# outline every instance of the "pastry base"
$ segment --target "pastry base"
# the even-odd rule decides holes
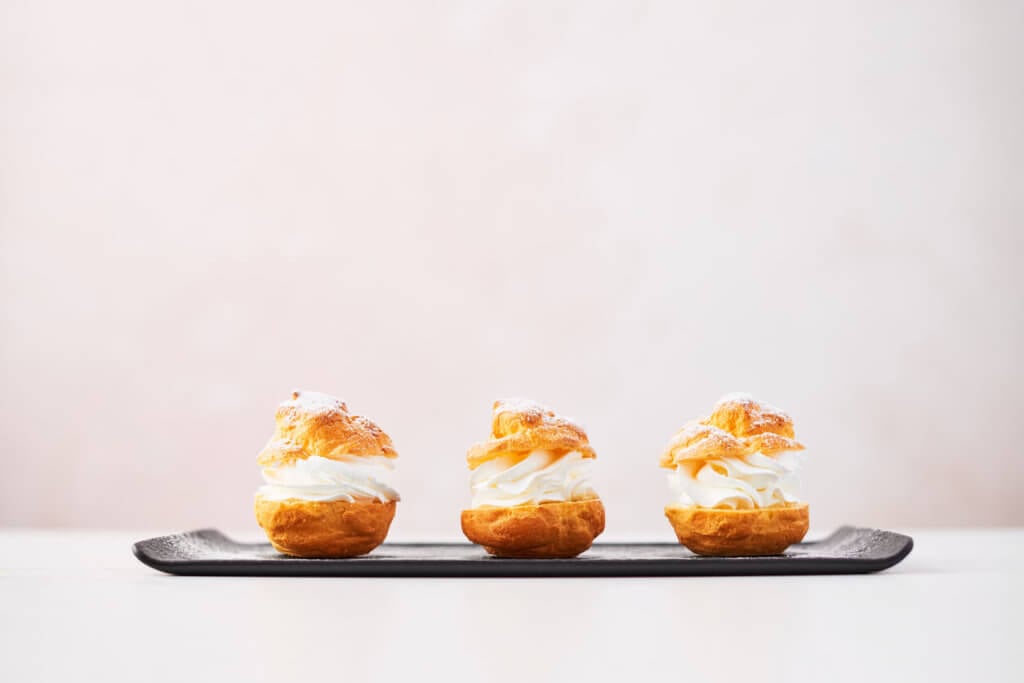
[[[370,552],[384,541],[396,511],[396,502],[362,501],[306,501],[297,499],[269,500],[257,495],[255,505],[256,519],[277,552],[299,557],[339,558],[357,556]]]
[[[789,546],[802,540],[809,528],[809,509],[807,504],[797,503],[787,505],[745,510],[718,509],[669,505],[665,507],[665,514],[674,529],[680,543],[697,554],[716,556],[743,556],[780,554]]]
[[[600,498],[595,498],[509,507],[482,507],[463,510],[461,516],[462,529],[468,540],[483,546],[489,554],[499,557],[522,558],[564,558],[573,557],[588,549],[599,534],[603,532],[605,524],[605,513]]]

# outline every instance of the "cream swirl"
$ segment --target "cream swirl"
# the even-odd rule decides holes
[[[802,460],[798,452],[785,452],[769,456],[757,452],[741,457],[721,457],[705,461],[680,463],[669,475],[669,485],[676,504],[683,506],[742,509],[762,508],[781,504],[797,502],[798,481],[796,473]]]
[[[485,462],[474,469],[471,474],[472,507],[490,506],[505,507],[546,502],[568,501],[594,494],[590,481],[591,458],[583,458],[581,454],[574,451],[561,456],[557,456],[545,450],[535,450],[524,459],[517,462],[515,456],[502,456]]]
[[[269,500],[298,499],[308,501],[335,501],[378,500],[386,502],[399,500],[399,494],[382,480],[393,467],[391,459],[383,456],[354,456],[343,461],[324,458],[320,456],[311,456],[285,465],[280,465],[263,468],[262,473],[266,484],[258,489],[257,495]]]

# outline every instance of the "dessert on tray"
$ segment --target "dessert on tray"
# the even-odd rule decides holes
[[[591,486],[589,475],[591,465],[596,455],[583,429],[572,421],[535,402],[521,399],[495,401],[490,438],[469,448],[467,459],[471,474],[472,504],[461,515],[462,530],[468,539],[483,546],[490,554],[502,557],[542,558],[573,557],[588,549],[604,528],[605,518],[603,505]]]
[[[265,483],[256,493],[255,516],[275,549],[282,553],[300,557],[348,557],[368,553],[383,542],[395,513],[398,493],[384,482],[397,454],[388,435],[367,418],[349,413],[346,404],[333,397],[313,392],[297,391],[277,408],[275,432],[257,458]]]
[[[724,556],[777,554],[803,539],[809,524],[808,506],[798,499],[796,473],[801,463],[804,446],[794,439],[793,420],[783,411],[758,401],[746,394],[731,394],[722,398],[708,417],[688,423],[674,435],[661,458],[660,465],[671,470],[668,481],[674,498],[664,510],[681,544],[698,554]]]

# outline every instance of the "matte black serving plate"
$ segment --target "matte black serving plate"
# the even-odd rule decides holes
[[[481,547],[465,543],[386,543],[367,556],[345,559],[298,559],[279,554],[267,543],[238,543],[213,528],[143,540],[133,545],[134,555],[146,565],[171,574],[215,576],[441,577],[576,577],[852,574],[877,572],[895,565],[909,554],[914,544],[910,537],[889,531],[843,526],[825,539],[793,545],[784,555],[722,558],[697,556],[675,543],[598,543],[579,557],[570,559],[513,559],[489,557]]]

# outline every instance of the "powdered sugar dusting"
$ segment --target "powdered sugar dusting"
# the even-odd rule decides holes
[[[520,397],[514,397],[496,400],[494,410],[496,414],[503,412],[523,413],[534,412],[539,413],[545,422],[556,424],[565,424],[573,426],[582,430],[582,426],[575,419],[557,414],[554,410],[534,400]]]
[[[734,403],[757,406],[760,412],[775,414],[786,419],[790,419],[789,415],[781,409],[777,407],[759,400],[752,395],[746,392],[734,392],[725,395],[719,399],[716,405],[716,410],[721,404]]]
[[[281,404],[281,408],[295,408],[304,412],[315,413],[332,412],[336,411],[347,412],[347,406],[341,400],[329,395],[317,392],[296,390],[292,392],[292,399],[285,401]]]
[[[550,408],[533,400],[519,397],[499,399],[495,402],[495,410],[499,412],[503,411],[520,412],[527,412],[536,411],[544,413],[554,413]]]

